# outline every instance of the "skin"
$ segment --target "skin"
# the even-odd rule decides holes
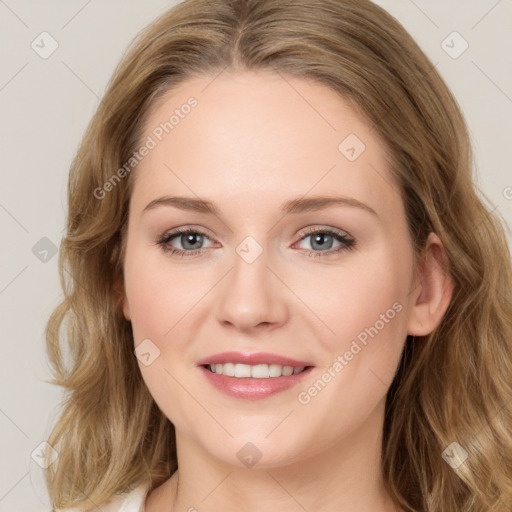
[[[376,132],[352,104],[322,84],[266,72],[224,72],[217,77],[207,76],[187,80],[168,93],[150,113],[142,140],[192,95],[199,103],[140,163],[134,174],[124,265],[123,313],[132,324],[135,348],[148,337],[161,353],[150,365],[138,364],[151,395],[176,428],[179,470],[166,482],[148,495],[146,512],[235,510],[254,511],[400,511],[382,484],[380,457],[385,398],[397,367],[407,334],[424,335],[436,328],[448,306],[454,286],[439,266],[445,255],[440,240],[432,233],[417,273],[401,195],[387,169],[386,148]],[[195,364],[199,359],[230,349],[249,353],[264,351],[312,362],[314,370],[301,385],[267,398],[253,401],[230,397],[211,386]],[[402,308],[307,405],[299,402],[298,393],[310,388],[367,326],[372,326],[397,302]],[[347,205],[283,216],[278,209],[289,199],[327,195],[357,199],[376,212]],[[204,252],[187,258],[168,254],[156,241],[176,227],[191,227],[207,234],[191,244]],[[199,198],[214,202],[221,212],[218,216],[163,206],[142,213],[148,202],[166,195]],[[326,236],[323,250],[305,231],[305,227],[334,228],[356,240],[355,246],[329,255],[318,255],[343,244]],[[352,162],[337,147],[350,134],[356,134],[367,148]],[[263,252],[250,264],[235,251],[246,236],[253,236]],[[262,457],[253,467],[246,467],[236,455],[247,442],[254,443]],[[177,235],[166,245],[191,251],[186,238]]]

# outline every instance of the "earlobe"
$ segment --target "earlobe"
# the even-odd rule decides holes
[[[442,242],[435,233],[430,233],[421,261],[419,265],[418,283],[413,291],[416,297],[408,324],[408,334],[416,336],[424,336],[429,334],[438,327],[450,303],[453,292],[453,280],[447,272],[448,260]]]

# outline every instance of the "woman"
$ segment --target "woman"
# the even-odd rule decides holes
[[[471,178],[471,150],[465,123],[455,100],[427,57],[394,18],[369,1],[186,0],[163,15],[142,32],[115,72],[104,97],[87,130],[70,172],[68,232],[62,243],[60,269],[66,298],[49,319],[47,331],[48,354],[56,372],[52,382],[68,390],[62,413],[48,441],[59,453],[59,461],[47,469],[47,485],[57,510],[177,510],[504,511],[512,507],[511,262],[501,223],[484,205]],[[67,320],[72,367],[67,369],[59,344],[61,324]]]

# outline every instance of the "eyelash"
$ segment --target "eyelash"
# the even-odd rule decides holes
[[[317,251],[307,250],[310,257],[326,257],[344,251],[351,250],[356,246],[356,241],[352,238],[332,229],[311,228],[298,240],[301,241],[309,236],[319,233],[326,234],[334,237],[338,241],[342,243],[338,248],[325,251]],[[188,251],[169,247],[170,241],[180,235],[189,233],[198,234],[210,238],[207,234],[199,230],[187,228],[178,228],[171,232],[164,234],[156,243],[161,246],[162,250],[172,256],[186,257],[192,257],[200,254],[206,249],[197,249]]]

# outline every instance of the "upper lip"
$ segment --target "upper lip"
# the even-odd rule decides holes
[[[300,367],[313,366],[310,362],[297,360],[287,357],[271,353],[261,352],[248,354],[234,351],[228,351],[208,356],[196,362],[197,366],[202,366],[212,364],[237,363],[250,365],[265,364],[275,364],[283,366]]]

